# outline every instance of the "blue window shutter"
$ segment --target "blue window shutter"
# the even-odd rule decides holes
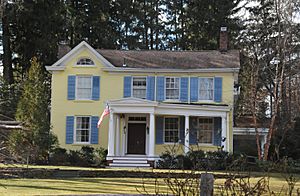
[[[191,102],[195,102],[198,101],[199,88],[198,87],[198,77],[191,77],[190,80],[190,100]]]
[[[214,138],[213,145],[220,146],[221,146],[221,118],[219,117],[215,117],[214,120]]]
[[[180,122],[180,137],[179,140],[180,138],[180,143],[183,144],[184,144],[185,138],[185,117],[184,116],[180,116],[180,120],[179,118]]]
[[[188,100],[188,77],[181,77],[180,84],[180,101],[185,102],[189,101]]]
[[[197,125],[192,122],[198,123],[197,122],[197,117],[190,117],[189,126],[189,144],[194,145],[198,144],[197,143],[197,129],[195,128],[196,126]]]
[[[125,76],[124,79],[124,98],[129,97],[131,97],[131,93],[132,81],[132,77],[130,76]]]
[[[93,76],[93,81],[92,96],[92,100],[99,100],[100,96],[100,76]]]
[[[159,101],[164,101],[165,99],[165,77],[161,76],[158,76],[157,79],[156,97],[156,100]]]
[[[147,100],[155,101],[154,100],[155,84],[155,77],[153,76],[147,76],[147,88],[146,92],[147,90],[146,94],[147,92],[146,96]]]
[[[68,89],[67,96],[68,100],[74,100],[75,98],[75,92],[76,80],[76,76],[72,75],[69,75],[68,78]]]
[[[165,143],[162,141],[164,141],[163,137],[164,133],[163,135],[164,128],[163,125],[164,127],[164,121],[163,123],[164,119],[163,116],[156,116],[155,123],[156,135],[155,133],[156,137],[156,144],[161,144]]]
[[[98,144],[98,130],[97,125],[99,118],[98,116],[92,116],[91,119],[91,144]]]
[[[67,116],[66,119],[66,144],[71,144],[73,143],[74,127],[74,116]]]
[[[214,101],[217,102],[222,102],[222,77],[215,77],[214,80]]]

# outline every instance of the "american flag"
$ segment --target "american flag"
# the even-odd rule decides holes
[[[100,118],[97,124],[97,128],[99,128],[102,122],[104,117],[110,113],[109,107],[107,104],[106,107],[102,113]]]

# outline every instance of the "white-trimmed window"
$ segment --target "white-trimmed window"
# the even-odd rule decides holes
[[[85,100],[90,100],[92,97],[92,76],[77,76],[76,94],[76,98],[78,99]]]
[[[76,65],[80,66],[83,65],[88,65],[92,66],[95,65],[92,59],[88,58],[81,58],[77,61]]]
[[[144,99],[146,99],[146,77],[133,77],[132,83],[133,97]]]
[[[197,133],[198,143],[205,144],[212,144],[213,142],[213,131],[214,127],[213,118],[198,118],[197,123]]]
[[[174,143],[178,142],[179,138],[179,118],[177,117],[165,117],[164,120],[164,142],[167,143]]]
[[[78,143],[88,143],[90,142],[91,124],[91,118],[88,116],[77,116],[76,119],[75,140],[75,142]]]
[[[214,90],[214,79],[212,78],[199,78],[199,100],[213,100],[214,96],[213,98]]]
[[[178,100],[179,98],[179,78],[177,77],[166,77],[166,99],[169,100]]]

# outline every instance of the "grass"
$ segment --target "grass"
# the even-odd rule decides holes
[[[155,192],[155,179],[151,178],[144,179],[138,178],[68,178],[64,179],[0,179],[0,195],[52,195],[75,194],[139,194],[139,190],[143,192],[143,180],[145,183],[145,187],[148,192],[153,193]],[[270,189],[278,193],[283,189],[287,189],[287,184],[283,176],[277,173],[272,173],[270,179]],[[62,169],[95,170],[115,170],[117,169],[91,168],[59,166],[28,166],[31,168],[41,168],[54,169],[58,168]],[[170,192],[162,179],[159,179],[160,189],[160,193],[170,193]],[[263,174],[256,171],[251,179],[252,184],[258,181]],[[216,179],[215,184],[216,192],[218,192],[218,188],[224,184],[225,179]],[[168,170],[154,170],[156,172],[168,172]],[[12,165],[19,167],[27,167],[23,165]],[[294,189],[300,188],[298,183]],[[0,167],[9,167],[5,165],[0,165]],[[175,170],[175,172],[183,172],[180,170]],[[135,169],[130,169],[133,171],[138,171]],[[151,172],[152,170],[142,170]],[[223,172],[214,172],[217,173],[225,173]],[[295,176],[300,179],[299,175]]]

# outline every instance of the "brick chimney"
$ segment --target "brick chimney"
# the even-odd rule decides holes
[[[228,38],[227,27],[221,27],[220,30],[220,35],[219,46],[219,50],[222,52],[226,52],[228,49]]]

